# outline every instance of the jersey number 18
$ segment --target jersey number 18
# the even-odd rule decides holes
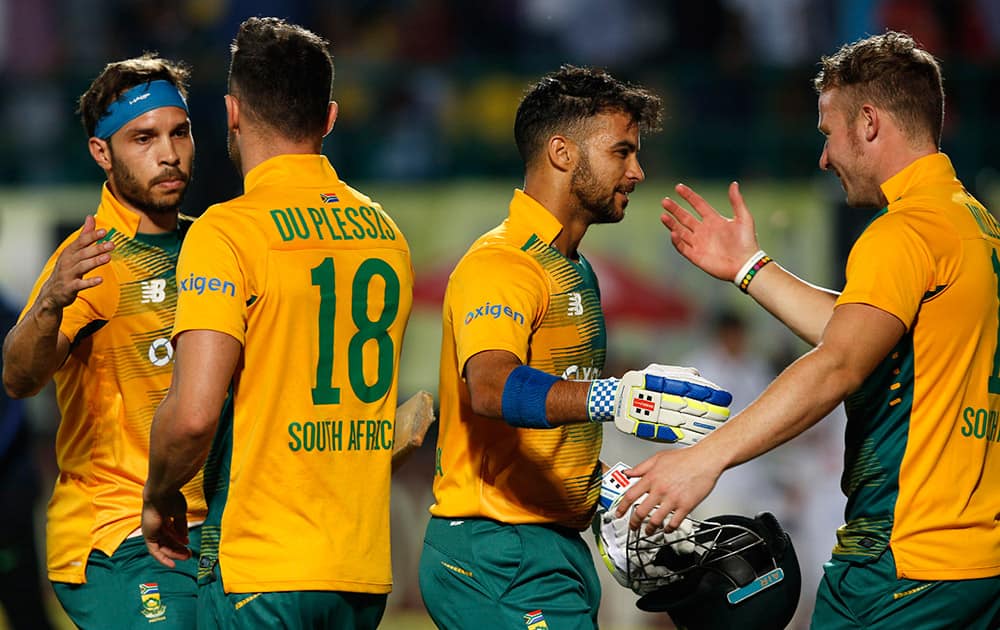
[[[373,258],[364,261],[359,267],[351,283],[351,295],[347,296],[351,305],[351,316],[357,331],[350,339],[347,350],[347,362],[350,385],[357,399],[365,403],[374,402],[385,396],[391,386],[393,373],[394,343],[388,331],[396,319],[399,308],[400,284],[397,274],[387,262],[381,259]],[[319,346],[315,386],[312,390],[313,404],[340,404],[340,388],[333,385],[333,369],[336,351],[335,319],[337,315],[337,296],[335,288],[335,267],[333,258],[327,257],[316,267],[311,270],[312,284],[319,287],[321,299],[318,316]],[[371,281],[378,275],[384,282],[383,309],[375,320],[370,319],[368,313],[368,299]],[[373,384],[366,383],[364,375],[364,345],[373,340],[377,346],[377,377]]]

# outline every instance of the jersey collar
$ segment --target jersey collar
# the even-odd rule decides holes
[[[523,229],[536,235],[550,246],[562,230],[563,226],[556,217],[537,201],[520,189],[515,189],[510,205],[509,221],[512,227]]]
[[[890,204],[900,200],[911,193],[918,187],[937,186],[952,184],[958,184],[954,167],[946,154],[938,152],[919,158],[884,182],[881,187],[883,193]]]
[[[106,181],[102,188],[101,200],[94,220],[102,226],[109,226],[131,238],[136,236],[141,218],[139,214],[129,209],[116,198],[110,190],[109,186]]]
[[[331,177],[339,181],[338,175],[324,154],[284,154],[270,158],[259,164],[246,174],[244,182],[244,192],[263,186],[287,186],[289,182],[316,181],[327,180]]]

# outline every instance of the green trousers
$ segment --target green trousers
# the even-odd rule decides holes
[[[976,579],[941,581],[922,581],[897,578],[892,550],[887,549],[876,561],[868,563],[858,563],[834,559],[824,564],[824,576],[819,587],[811,626],[818,630],[863,629],[867,630],[934,629],[988,630],[1000,627],[1000,576]]]
[[[450,519],[432,518],[427,527],[420,565],[420,587],[425,606],[438,627],[446,630],[474,628],[478,630],[522,628],[528,630],[556,629],[589,630],[596,628],[601,589],[591,553],[578,532],[559,527],[540,525],[509,525],[486,519]]]

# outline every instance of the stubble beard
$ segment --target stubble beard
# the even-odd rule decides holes
[[[122,201],[148,215],[160,215],[177,213],[187,191],[191,173],[184,173],[180,168],[168,168],[148,182],[145,186],[141,184],[132,170],[111,153],[111,172],[114,178],[117,193],[121,196]],[[152,189],[158,182],[174,178],[184,180],[184,186],[177,191],[159,198],[155,194]]]
[[[853,159],[851,174],[852,186],[850,190],[843,179],[846,196],[845,204],[853,208],[874,208],[881,205],[881,191],[877,182],[870,181],[870,177],[865,177],[862,173],[866,170],[860,165],[863,154],[861,142],[855,135],[850,135],[849,142]]]
[[[621,221],[624,213],[617,213],[615,205],[615,190],[610,191],[610,196],[595,178],[586,153],[581,150],[579,162],[574,169],[571,179],[571,193],[575,196],[580,207],[590,215],[592,224],[609,223],[615,223]]]

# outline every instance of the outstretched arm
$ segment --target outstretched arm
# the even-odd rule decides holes
[[[675,190],[701,217],[701,221],[671,198],[664,198],[662,202],[665,211],[660,220],[670,230],[672,243],[679,253],[705,272],[719,279],[733,282],[741,268],[760,248],[756,237],[754,221],[739,190],[738,184],[734,181],[729,188],[729,198],[734,214],[732,219],[724,217],[692,189],[682,184],[676,185]],[[761,269],[748,286],[748,292],[758,303],[792,330],[798,336],[812,345],[816,345],[832,315],[837,294],[804,281],[772,262]]]
[[[667,443],[694,444],[727,420],[732,396],[702,376],[693,368],[651,364],[641,370],[630,370],[620,378],[611,378],[588,381],[569,381],[523,366],[515,355],[506,351],[495,350],[477,353],[465,363],[472,410],[479,415],[500,419],[514,426],[526,428],[546,428],[578,422],[613,422],[618,430],[644,440]]]
[[[645,493],[649,494],[633,512],[631,524],[634,529],[650,514],[648,532],[666,522],[668,531],[674,529],[710,492],[724,470],[758,456],[796,436],[823,418],[867,377],[905,333],[905,327],[901,321],[889,313],[865,304],[846,304],[837,308],[819,345],[787,368],[753,404],[691,448],[664,450],[647,459],[627,474],[643,477],[630,487],[619,504],[618,516]]]
[[[90,271],[109,262],[114,243],[99,241],[107,234],[105,229],[96,229],[94,217],[87,215],[79,236],[60,253],[49,277],[42,286],[32,306],[18,324],[8,332],[3,345],[3,383],[7,394],[13,398],[24,398],[38,393],[65,360],[70,350],[70,341],[59,329],[62,322],[63,310],[74,302],[79,292],[102,283],[101,276],[83,277]]]

